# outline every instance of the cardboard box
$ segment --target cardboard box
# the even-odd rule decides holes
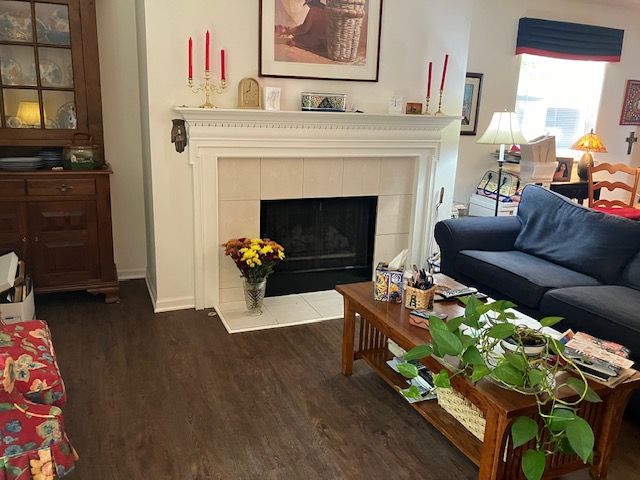
[[[375,300],[396,303],[402,303],[404,294],[403,270],[388,270],[388,264],[380,262],[376,268],[374,290],[374,296]]]
[[[33,288],[25,300],[24,302],[18,303],[6,303],[0,304],[0,319],[2,319],[5,324],[10,324],[29,321],[35,319],[35,312],[34,293]]]

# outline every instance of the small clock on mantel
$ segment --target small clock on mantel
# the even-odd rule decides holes
[[[238,89],[238,108],[245,109],[261,109],[262,105],[261,90],[259,82],[253,78],[244,78],[239,82]]]

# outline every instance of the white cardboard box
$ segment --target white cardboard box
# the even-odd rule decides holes
[[[0,304],[0,319],[2,319],[5,324],[10,324],[29,321],[35,319],[35,312],[34,293],[33,288],[23,303],[6,303]]]
[[[0,256],[0,292],[7,291],[13,287],[18,267],[19,260],[17,256],[14,252],[12,252],[5,255]]]
[[[471,216],[495,216],[495,209],[496,199],[491,198],[476,194],[472,194],[470,199],[469,214]],[[500,202],[498,213],[499,216],[512,216],[517,214],[518,207],[518,203],[514,202]]]

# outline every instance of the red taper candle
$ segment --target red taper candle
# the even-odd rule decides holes
[[[428,69],[428,76],[427,93],[427,97],[431,97],[432,73],[433,63],[433,62],[429,62]]]
[[[441,91],[445,90],[444,89],[446,76],[449,58],[449,55],[447,54],[446,53],[445,58],[444,66],[443,70],[440,88]]]
[[[188,46],[188,76],[189,80],[193,80],[193,41],[191,37],[189,37]]]
[[[221,78],[224,82],[226,79],[226,69],[225,50],[221,49],[220,53],[221,59]]]
[[[205,48],[205,71],[208,72],[210,71],[210,33],[207,29],[206,35]]]

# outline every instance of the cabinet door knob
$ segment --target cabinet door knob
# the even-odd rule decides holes
[[[34,239],[34,242],[39,242],[39,238],[37,235]]]
[[[63,193],[73,189],[73,186],[64,184],[61,185],[56,188],[61,192]]]
[[[27,237],[25,236],[26,237],[22,237],[21,241],[22,243],[26,243],[27,241]]]

